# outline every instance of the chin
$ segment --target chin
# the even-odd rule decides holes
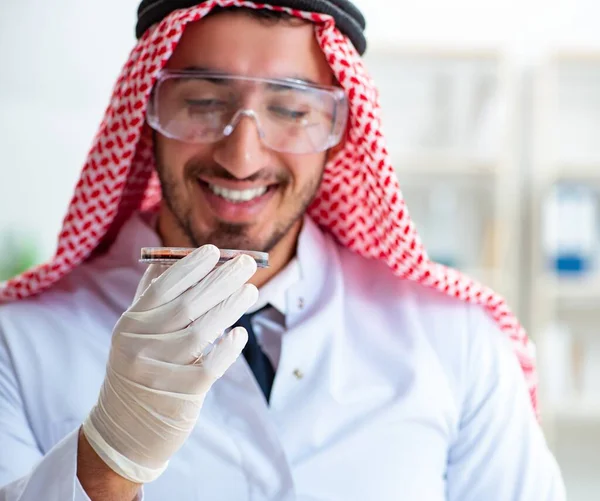
[[[212,244],[221,249],[232,249],[264,251],[265,243],[268,239],[262,238],[250,231],[249,224],[232,223],[224,222],[218,222],[208,227],[205,225],[195,227],[194,236],[192,239],[197,245]]]

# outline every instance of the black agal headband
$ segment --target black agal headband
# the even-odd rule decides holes
[[[364,16],[349,0],[269,0],[268,4],[273,6],[290,8],[305,11],[330,15],[334,18],[337,28],[348,37],[361,56],[366,50],[366,40],[364,34],[366,24]],[[136,28],[136,36],[138,40],[148,28],[161,20],[175,10],[202,4],[202,1],[194,0],[142,0],[138,9],[138,18]]]

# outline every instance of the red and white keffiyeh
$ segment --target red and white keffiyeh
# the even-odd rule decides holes
[[[216,6],[227,7],[232,6],[281,10],[315,23],[316,37],[339,83],[348,95],[350,108],[349,128],[344,148],[328,163],[320,190],[308,212],[319,225],[332,233],[341,244],[366,257],[383,260],[400,279],[412,280],[441,291],[458,299],[485,307],[510,339],[526,378],[533,406],[537,413],[537,380],[533,345],[503,299],[490,289],[475,282],[456,271],[430,261],[410,219],[382,136],[378,93],[354,47],[338,29],[330,16],[236,0],[211,0],[191,8],[176,10],[144,34],[132,51],[115,86],[112,97],[78,182],[59,236],[56,254],[52,259],[0,285],[0,301],[19,299],[37,294],[47,289],[94,253],[110,244],[126,219],[135,211],[155,208],[161,196],[159,183],[155,173],[151,136],[144,127],[146,107],[157,74],[171,56],[187,24],[199,20]]]

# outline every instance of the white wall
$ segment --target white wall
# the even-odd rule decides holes
[[[554,48],[560,47],[581,48],[600,47],[600,37],[597,21],[600,10],[600,3],[596,0],[427,0],[395,2],[384,0],[354,0],[367,16],[369,36],[376,41],[391,41],[395,43],[428,45],[441,44],[457,47],[471,47],[476,46],[501,47],[523,61],[528,61],[541,56]]]
[[[59,228],[80,170],[109,98],[112,86],[134,42],[135,0],[105,0],[101,2],[74,0],[2,0],[0,11],[0,50],[2,64],[0,86],[0,230],[11,227],[32,231],[41,245],[41,254],[45,258],[51,255]]]
[[[49,256],[74,184],[108,100],[113,83],[134,41],[133,33],[137,0],[82,1],[78,0],[2,0],[0,11],[0,53],[2,57],[0,84],[0,147],[2,152],[0,182],[0,230],[12,226],[28,228],[37,235],[44,258]],[[593,0],[428,0],[397,2],[390,0],[355,0],[367,15],[369,36],[373,45],[391,41],[397,44],[438,45],[461,47],[503,47],[526,65],[536,61],[554,47],[600,48],[598,25],[600,2]]]

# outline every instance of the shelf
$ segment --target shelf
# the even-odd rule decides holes
[[[574,277],[554,278],[548,278],[543,281],[539,288],[540,291],[548,295],[553,300],[562,302],[569,301],[598,301],[598,308],[600,312],[600,276],[596,275],[592,277],[578,278]]]
[[[568,63],[589,63],[596,64],[600,63],[600,52],[596,49],[583,49],[579,50],[573,49],[560,49],[550,56],[550,62],[555,64]]]
[[[390,38],[378,38],[370,43],[370,47],[365,59],[368,61],[378,58],[382,58],[385,60],[401,58],[416,58],[428,60],[448,59],[452,61],[457,61],[488,60],[495,63],[500,63],[505,60],[505,56],[502,51],[494,47],[474,47],[470,44],[463,46],[457,45],[451,46],[444,44],[443,46],[422,44],[423,45],[407,45],[399,42],[394,36]]]
[[[439,174],[480,176],[493,174],[503,167],[501,159],[495,160],[479,159],[471,157],[463,157],[459,155],[442,153],[404,154],[390,152],[393,164],[399,174],[418,174],[437,175]]]
[[[577,398],[565,400],[559,404],[546,404],[542,409],[542,415],[547,414],[550,419],[554,418],[560,421],[597,421],[600,426],[600,398],[592,400]]]
[[[600,184],[600,160],[596,162],[584,163],[572,162],[574,163],[563,163],[551,166],[545,170],[535,174],[544,178],[546,184],[552,184],[556,182],[568,181],[579,182],[590,182],[593,184]]]

